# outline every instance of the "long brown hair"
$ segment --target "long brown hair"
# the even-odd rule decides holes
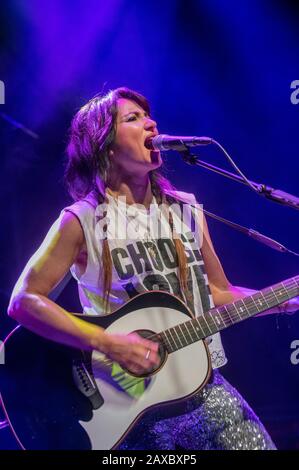
[[[65,172],[65,181],[71,197],[76,201],[84,198],[91,191],[95,192],[99,203],[106,201],[106,190],[110,166],[109,151],[116,135],[117,99],[124,98],[135,102],[150,115],[150,108],[148,100],[142,95],[125,87],[121,87],[110,91],[105,95],[97,95],[89,101],[77,112],[72,121],[66,153],[67,161]],[[166,201],[170,205],[175,200],[169,193],[175,189],[167,178],[163,176],[159,168],[150,172],[150,178],[152,191],[159,204]],[[111,288],[112,276],[112,261],[107,237],[104,235],[108,225],[104,223],[104,232],[102,262],[103,270],[103,287],[105,298],[105,308],[107,308]],[[187,289],[187,260],[183,244],[180,238],[176,236],[171,212],[169,210],[169,222],[177,255],[179,270],[179,277],[182,291]]]

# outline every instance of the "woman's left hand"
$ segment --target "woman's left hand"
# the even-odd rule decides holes
[[[294,313],[299,310],[299,297],[297,297],[290,299],[291,300],[285,302],[279,306],[278,307],[278,312],[281,313],[285,313],[290,315]]]
[[[267,310],[255,316],[263,316],[271,314],[286,314],[291,315],[295,313],[295,312],[299,310],[299,296],[291,299],[277,306]]]

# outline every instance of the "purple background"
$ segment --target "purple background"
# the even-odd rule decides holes
[[[299,9],[297,2],[246,0],[242,2],[207,0],[171,0],[144,2],[121,0],[75,2],[56,0],[50,2],[11,0],[0,3],[0,78],[5,84],[6,104],[0,106],[0,112],[7,114],[40,135],[37,141],[0,117],[1,259],[0,305],[1,309],[0,338],[4,337],[14,324],[5,314],[11,290],[25,263],[39,245],[52,222],[70,201],[62,182],[65,141],[70,121],[77,109],[96,93],[120,86],[136,89],[148,97],[161,133],[212,136],[223,144],[249,178],[299,195],[298,130],[299,107],[290,103],[290,83],[298,78],[298,31]],[[274,316],[250,320],[222,333],[229,362],[222,372],[241,392],[261,418],[279,448],[299,448],[299,365],[292,365],[290,343],[298,338],[299,315],[278,320]],[[247,188],[204,170],[185,165],[177,154],[170,152],[167,157],[168,176],[179,189],[195,193],[206,209],[260,231],[298,252],[298,212],[259,198]],[[298,258],[273,251],[214,221],[209,221],[211,235],[228,277],[233,283],[253,288],[262,288],[298,273]],[[69,309],[80,311],[75,283],[71,281],[58,301]],[[202,159],[230,169],[223,157],[215,147],[200,149]],[[14,447],[7,431],[3,431],[0,447]]]

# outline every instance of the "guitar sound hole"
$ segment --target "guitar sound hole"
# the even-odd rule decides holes
[[[158,353],[160,360],[159,365],[155,366],[148,372],[140,374],[132,374],[132,372],[129,373],[131,374],[140,377],[148,377],[152,375],[161,368],[162,368],[167,358],[167,354],[168,354],[164,346],[159,340],[159,336],[154,332],[150,330],[135,330],[135,331],[131,333],[135,333],[142,337],[146,339],[150,339],[150,340],[159,344]]]

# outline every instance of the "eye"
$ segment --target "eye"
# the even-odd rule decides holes
[[[130,115],[127,119],[128,122],[136,120],[137,117],[136,114],[132,114],[134,115]]]
[[[126,119],[126,123],[127,122],[135,121],[140,118],[142,119],[142,117],[141,113],[137,112],[133,113],[129,115]],[[146,113],[144,113],[144,117],[147,117],[145,118],[150,119],[150,116]]]

